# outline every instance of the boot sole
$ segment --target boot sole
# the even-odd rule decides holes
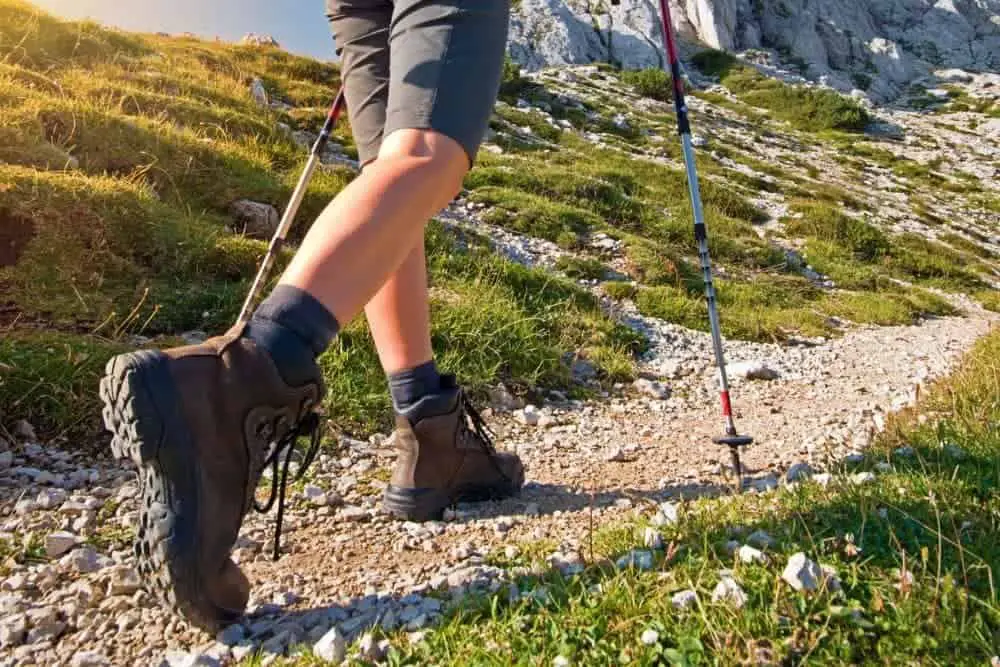
[[[153,594],[194,624],[213,632],[239,616],[233,612],[221,609],[202,594],[197,558],[198,472],[191,434],[183,418],[176,387],[168,366],[168,358],[158,351],[145,350],[116,356],[108,362],[100,386],[100,396],[104,405],[102,415],[105,426],[112,433],[111,450],[116,459],[130,459],[139,471],[141,500],[134,550],[140,574]]]
[[[450,493],[431,488],[404,488],[388,485],[383,495],[383,506],[392,516],[409,521],[418,522],[441,520],[446,508],[460,502],[480,502],[502,500],[517,494],[523,484],[523,469],[518,468],[516,479],[491,485],[460,487]]]

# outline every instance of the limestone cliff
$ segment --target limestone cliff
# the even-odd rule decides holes
[[[670,0],[675,22],[685,41],[736,52],[762,50],[799,65],[806,77],[846,91],[861,87],[875,100],[891,99],[906,89],[909,84],[940,68],[1000,71],[1000,0]],[[600,61],[618,63],[627,68],[658,66],[664,58],[658,19],[658,0],[623,0],[614,7],[609,0],[519,0],[511,20],[510,54],[529,70],[543,66]]]

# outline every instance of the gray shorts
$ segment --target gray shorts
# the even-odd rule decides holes
[[[410,128],[435,130],[455,140],[464,148],[472,165],[485,134],[501,83],[509,20],[510,0],[326,0],[326,10],[343,75],[348,115],[362,165],[376,158],[383,138],[398,129]]]

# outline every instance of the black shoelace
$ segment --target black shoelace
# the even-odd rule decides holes
[[[292,457],[299,437],[310,435],[311,441],[293,481],[300,481],[318,453],[320,440],[320,421],[317,413],[311,412],[294,428],[282,437],[264,462],[263,467],[272,466],[271,488],[268,500],[262,506],[254,498],[254,508],[261,513],[269,512],[277,498],[278,506],[273,551],[273,560],[278,560],[279,556],[288,473]],[[279,463],[280,453],[287,451],[279,475]]]
[[[509,477],[496,460],[497,452],[492,439],[494,434],[489,430],[484,419],[475,408],[464,392],[461,399],[462,403],[462,409],[467,417],[471,427],[463,419],[462,423],[463,435],[474,434],[487,451],[491,463],[500,475],[509,481]]]

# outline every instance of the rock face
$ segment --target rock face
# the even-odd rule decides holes
[[[683,40],[735,52],[757,49],[780,53],[809,65],[804,75],[845,91],[857,88],[860,80],[876,102],[896,97],[914,80],[939,68],[960,68],[970,70],[994,70],[1000,66],[1000,0],[887,0],[881,3],[856,0],[760,2],[756,0],[670,0],[673,21]],[[659,67],[665,62],[657,3],[640,0],[621,0],[620,5],[580,0],[523,0],[510,21],[510,56],[529,70],[552,65],[615,61],[627,68]]]
[[[246,45],[261,46],[271,46],[280,48],[280,44],[272,35],[252,33],[248,33],[241,38],[241,43]]]

